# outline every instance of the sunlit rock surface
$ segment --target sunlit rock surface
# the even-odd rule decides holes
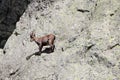
[[[28,6],[26,10],[17,23],[16,28],[13,33],[8,40],[3,50],[0,50],[0,79],[3,80],[120,80],[120,0],[33,0]],[[56,35],[56,39],[55,43],[56,47],[54,52],[52,53],[43,52],[41,55],[34,55],[28,60],[25,59],[30,55],[39,51],[37,46],[34,42],[30,42],[30,34],[34,29],[37,36],[42,36],[47,34],[52,33]],[[45,48],[44,46],[43,50],[44,52]]]

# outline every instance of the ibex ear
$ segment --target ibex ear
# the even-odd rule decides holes
[[[30,36],[35,36],[35,30],[34,30],[30,32]]]

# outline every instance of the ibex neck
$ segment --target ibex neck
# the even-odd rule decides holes
[[[34,37],[34,41],[37,42],[38,40],[38,38]]]
[[[40,44],[38,40],[38,38],[34,38],[35,43],[38,45]]]

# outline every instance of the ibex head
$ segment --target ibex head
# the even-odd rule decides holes
[[[35,40],[35,31],[32,31],[31,35],[30,33],[30,40],[31,42]]]

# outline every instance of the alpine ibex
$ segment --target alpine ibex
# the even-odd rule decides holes
[[[55,45],[54,44],[55,39],[55,35],[51,34],[46,35],[42,37],[37,37],[35,36],[35,32],[33,31],[30,35],[31,40],[29,41],[33,42],[31,41],[35,41],[35,43],[39,46],[39,50],[40,54],[43,47],[44,46],[50,46],[52,52],[54,52]]]

